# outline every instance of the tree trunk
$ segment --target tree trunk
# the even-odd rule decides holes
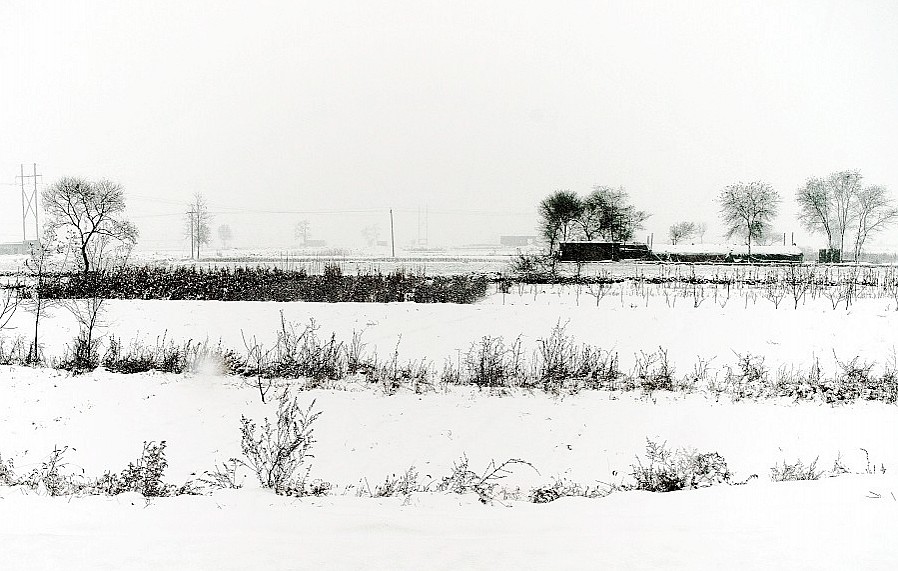
[[[84,267],[83,272],[86,276],[88,273],[90,268],[89,263],[89,258],[87,254],[87,245],[85,244],[81,247],[81,251]]]

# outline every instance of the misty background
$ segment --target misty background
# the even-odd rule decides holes
[[[898,194],[898,65],[898,4],[892,1],[818,2],[531,2],[504,0],[472,3],[392,0],[381,2],[168,1],[48,2],[4,0],[0,12],[0,242],[22,238],[19,165],[37,163],[45,185],[65,175],[113,179],[125,186],[129,217],[140,229],[139,250],[189,249],[183,214],[194,193],[204,193],[213,216],[211,249],[218,247],[216,227],[229,224],[237,247],[295,246],[294,226],[308,219],[311,237],[340,248],[363,245],[363,228],[377,226],[381,240],[389,239],[389,208],[395,211],[397,246],[425,237],[432,247],[496,242],[501,234],[536,234],[538,202],[556,188],[585,193],[595,184],[626,187],[634,206],[652,213],[642,234],[666,243],[668,226],[683,219],[710,224],[704,242],[719,241],[722,231],[715,197],[726,184],[760,179],[771,183],[784,199],[774,230],[794,233],[800,246],[823,247],[825,239],[803,233],[795,219],[794,192],[808,177],[859,168],[866,184],[881,184]],[[898,229],[893,228],[870,240],[870,251],[898,249]]]

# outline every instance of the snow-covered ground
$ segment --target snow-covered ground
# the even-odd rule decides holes
[[[844,302],[835,311],[827,298],[805,299],[796,310],[788,296],[776,308],[760,288],[733,289],[727,302],[725,287],[706,288],[698,308],[690,286],[666,293],[660,288],[648,288],[650,296],[634,295],[628,290],[621,296],[616,286],[597,304],[587,287],[527,286],[507,294],[493,293],[481,303],[468,305],[396,303],[388,304],[106,300],[102,334],[116,336],[126,345],[135,338],[151,344],[164,335],[175,342],[206,341],[243,352],[245,338],[255,337],[262,343],[273,342],[282,319],[302,326],[314,320],[321,336],[334,332],[347,343],[355,332],[361,332],[367,351],[386,359],[397,348],[402,359],[426,359],[441,367],[445,359],[455,359],[484,336],[502,336],[508,343],[520,336],[525,348],[532,348],[559,324],[577,341],[618,353],[622,367],[629,368],[638,354],[663,348],[682,375],[700,359],[711,360],[717,370],[736,363],[738,354],[762,355],[773,372],[781,365],[808,365],[816,357],[826,369],[855,357],[882,365],[894,358],[898,317],[894,297],[859,299],[846,310]],[[64,308],[55,308],[42,327],[42,343],[48,355],[60,355],[78,332],[74,318]],[[33,333],[32,316],[20,310],[5,333],[6,337]]]
[[[498,397],[461,387],[442,394],[388,396],[349,382],[342,391],[309,391],[300,395],[303,406],[314,400],[322,415],[316,425],[311,476],[335,483],[338,495],[321,498],[282,498],[262,490],[248,477],[244,488],[201,497],[184,496],[147,501],[139,496],[52,498],[11,488],[0,489],[0,566],[6,569],[116,569],[495,568],[888,568],[897,554],[889,536],[898,528],[898,482],[890,475],[846,475],[812,482],[769,483],[772,466],[801,459],[829,469],[838,454],[851,471],[866,472],[867,459],[890,468],[898,462],[894,439],[898,426],[894,407],[875,403],[837,407],[781,402],[716,403],[700,396],[646,398],[587,393],[561,398],[536,393]],[[23,471],[42,461],[53,447],[69,446],[66,470],[96,476],[107,470],[118,471],[139,454],[143,440],[167,440],[170,465],[165,480],[176,484],[239,453],[239,417],[272,415],[275,405],[263,406],[254,390],[226,377],[154,375],[123,376],[99,372],[76,378],[30,369],[4,368],[0,400],[4,454]],[[740,480],[759,474],[747,484],[665,494],[620,491],[600,499],[566,498],[545,505],[514,501],[482,506],[474,495],[427,493],[380,499],[357,497],[349,486],[372,487],[414,465],[424,481],[447,475],[454,460],[465,454],[478,472],[492,459],[521,458],[540,471],[518,466],[504,484],[525,487],[548,483],[556,476],[583,483],[623,480],[648,439],[720,453]]]
[[[336,485],[331,497],[284,498],[261,489],[245,469],[244,489],[149,500],[131,493],[113,497],[49,497],[17,488],[0,488],[0,569],[139,569],[702,568],[893,568],[898,552],[890,538],[898,528],[898,482],[891,471],[898,463],[896,406],[868,401],[839,406],[782,400],[732,402],[703,395],[584,392],[561,396],[515,391],[502,396],[464,386],[418,395],[404,390],[392,396],[352,379],[330,389],[299,392],[300,404],[319,410],[310,476]],[[203,340],[242,350],[244,335],[271,341],[281,317],[302,324],[314,318],[323,334],[333,331],[347,341],[354,330],[384,359],[398,344],[401,358],[453,359],[484,335],[520,338],[530,348],[560,323],[574,339],[617,352],[625,369],[639,352],[665,348],[680,375],[702,357],[719,371],[747,352],[764,356],[768,368],[806,364],[816,355],[828,370],[855,356],[882,364],[893,356],[898,317],[892,298],[862,299],[848,309],[833,310],[828,299],[808,300],[794,310],[787,299],[778,309],[759,293],[735,292],[725,305],[709,297],[698,306],[682,291],[675,303],[660,293],[646,297],[614,290],[599,303],[583,289],[542,287],[495,294],[477,305],[348,304],[136,301],[108,301],[103,334],[152,342],[163,333],[176,341]],[[1,367],[0,378],[0,455],[22,473],[40,465],[54,448],[65,448],[66,471],[97,477],[107,470],[117,472],[138,456],[145,441],[167,441],[166,481],[179,484],[240,453],[240,417],[273,417],[275,404],[262,404],[257,391],[233,377],[204,374],[175,375],[152,373],[125,376],[100,371],[77,377],[46,369]],[[493,460],[522,459],[502,485],[525,490],[562,478],[583,484],[624,481],[649,440],[721,454],[739,481],[758,474],[746,484],[669,493],[617,492],[600,499],[564,498],[544,505],[510,500],[482,506],[476,496],[429,492],[389,498],[360,497],[356,494],[414,466],[424,484],[445,477],[464,454],[478,473]],[[772,466],[801,459],[828,471],[838,458],[853,474],[807,482],[770,483]],[[73,318],[58,307],[41,326],[45,352],[57,356],[76,333]],[[32,334],[28,313],[19,313],[5,336]],[[887,473],[868,474],[868,461]]]

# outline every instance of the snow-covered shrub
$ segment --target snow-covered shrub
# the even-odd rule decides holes
[[[238,482],[238,468],[243,465],[237,458],[232,458],[227,462],[222,462],[221,466],[217,465],[212,471],[205,471],[203,476],[197,479],[198,482],[212,489],[241,489],[243,484]]]
[[[419,395],[435,389],[429,362],[423,360],[417,361],[410,361],[400,364],[395,352],[390,361],[384,363],[374,362],[367,372],[366,377],[369,382],[375,383],[382,387],[386,395],[392,395],[397,393],[401,387],[406,387]]]
[[[386,477],[383,483],[375,486],[371,493],[373,498],[383,497],[406,496],[415,492],[421,492],[429,490],[427,486],[419,482],[419,476],[416,468],[413,465],[400,475],[392,474]]]
[[[124,348],[119,338],[110,337],[102,362],[103,367],[110,372],[129,374],[145,372],[153,370],[177,374],[200,371],[214,371],[224,373],[231,372],[238,360],[232,351],[205,342],[199,343],[191,340],[178,344],[167,338],[167,332],[156,338],[155,345],[147,345],[139,340],[133,340],[128,348]]]
[[[164,482],[163,477],[168,464],[165,454],[166,441],[154,442],[143,443],[143,449],[140,456],[119,473],[106,472],[102,477],[79,484],[76,492],[96,495],[116,495],[128,492],[137,492],[147,498],[166,497],[181,495],[195,495],[200,493],[194,482],[189,481],[180,486]]]
[[[483,336],[480,341],[472,344],[464,356],[462,381],[482,388],[509,387],[515,386],[527,378],[520,337],[517,338],[511,346],[506,346],[503,339],[499,337]]]
[[[566,334],[565,326],[557,323],[548,338],[538,340],[536,354],[536,374],[538,381],[546,391],[556,392],[564,385],[565,381],[577,377],[580,372],[580,352],[572,336]]]
[[[529,283],[534,283],[551,280],[555,275],[555,261],[554,257],[544,254],[536,254],[518,253],[509,264],[509,269],[512,279],[516,281],[523,281]]]
[[[312,458],[311,449],[314,442],[312,425],[322,412],[311,412],[315,404],[314,399],[307,409],[301,409],[296,398],[291,398],[285,390],[279,397],[276,421],[274,427],[266,416],[261,426],[242,415],[241,420],[241,448],[245,459],[243,463],[255,473],[263,487],[271,489],[280,494],[289,494],[295,491],[305,491],[305,475],[299,476],[302,467],[308,470],[307,461]]]
[[[790,465],[784,460],[781,466],[778,464],[771,468],[770,477],[773,482],[808,480],[818,480],[825,474],[824,470],[818,470],[816,465],[819,458],[814,458],[816,459],[806,466],[800,458]]]
[[[869,382],[865,396],[866,400],[874,400],[892,404],[898,402],[898,371],[894,363],[885,367],[885,369],[880,377],[872,377]]]
[[[42,461],[40,466],[34,468],[26,475],[18,479],[17,484],[24,485],[32,490],[52,496],[60,496],[74,493],[76,489],[76,480],[74,476],[63,472],[67,465],[62,458],[69,447],[55,448],[46,459]],[[12,476],[11,465],[7,475]]]
[[[722,483],[731,483],[732,475],[727,466],[725,459],[716,452],[702,453],[689,449],[668,450],[665,443],[659,444],[647,439],[645,462],[637,456],[637,464],[631,466],[631,475],[636,482],[628,488],[656,492],[665,492],[704,487]]]
[[[658,351],[650,353],[641,352],[635,358],[635,362],[632,374],[633,379],[637,386],[648,393],[658,390],[665,390],[670,391],[674,390],[675,378],[675,370],[668,360],[667,351],[663,348],[659,347]]]
[[[492,459],[481,475],[470,469],[468,457],[464,455],[453,464],[452,472],[434,485],[433,490],[440,492],[448,492],[461,494],[476,493],[481,503],[489,504],[498,499],[500,482],[511,473],[511,468],[517,465],[525,465],[536,470],[529,462],[519,459],[509,459],[497,465]]]
[[[168,464],[165,454],[166,441],[163,440],[157,444],[153,442],[144,442],[143,451],[136,461],[129,463],[119,476],[117,493],[131,491],[140,493],[146,497],[157,497],[174,495],[175,486],[163,483],[163,476]]]
[[[0,365],[27,365],[28,353],[27,341],[24,336],[20,335],[11,340],[5,337],[0,337]]]
[[[737,354],[737,371],[728,366],[724,381],[728,387],[730,395],[736,401],[746,398],[760,398],[771,391],[772,384],[769,378],[769,372],[764,363],[765,360],[763,356],[748,354]]]
[[[551,484],[531,489],[528,497],[530,502],[537,503],[548,503],[564,497],[582,497],[591,499],[604,497],[619,489],[620,486],[613,484],[607,484],[603,482],[597,482],[593,485],[585,485],[562,478],[555,478]]]

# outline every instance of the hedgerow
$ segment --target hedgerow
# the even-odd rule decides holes
[[[431,276],[403,272],[344,275],[338,266],[328,266],[322,275],[310,275],[303,270],[286,271],[275,268],[216,268],[204,270],[184,267],[170,268],[143,266],[127,266],[112,271],[104,272],[52,274],[40,287],[39,297],[51,299],[156,299],[179,300],[348,302],[369,302],[382,303],[404,301],[423,303],[473,303],[486,295],[490,281],[488,277],[479,275]]]

